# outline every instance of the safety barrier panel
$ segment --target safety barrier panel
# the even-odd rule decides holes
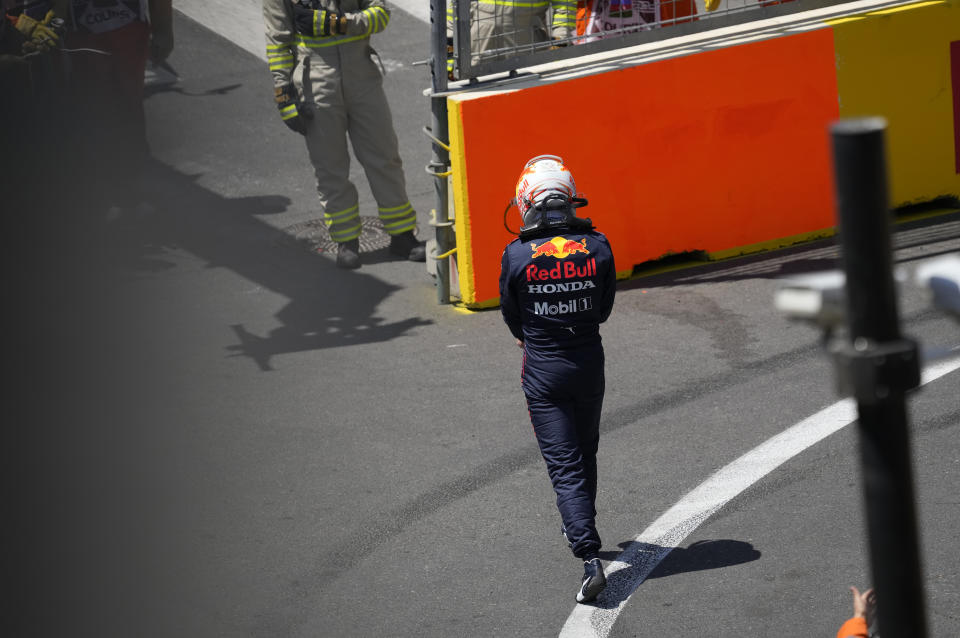
[[[579,60],[578,68],[533,67],[515,82],[458,91],[447,98],[456,229],[456,266],[462,303],[471,309],[496,306],[501,251],[513,236],[504,228],[503,213],[526,159],[545,152],[562,156],[590,204],[580,215],[590,216],[610,240],[617,257],[618,276],[629,276],[636,265],[672,254],[700,250],[715,259],[784,246],[833,233],[835,215],[827,126],[838,118],[877,114],[887,119],[891,204],[901,206],[960,194],[960,0],[896,3],[867,0],[850,4],[841,18],[836,7],[662,42]],[[520,224],[515,208],[508,215],[514,229]]]

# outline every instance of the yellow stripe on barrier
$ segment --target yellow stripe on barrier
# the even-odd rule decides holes
[[[864,15],[872,16],[887,15],[900,12],[913,10],[922,7],[948,4],[943,0],[930,0],[930,1],[896,7],[869,12]]]
[[[473,276],[473,254],[471,246],[471,229],[470,212],[466,184],[466,156],[464,152],[464,133],[462,123],[462,104],[458,101],[453,101],[448,98],[448,137],[450,149],[450,169],[452,173],[451,182],[454,200],[454,211],[455,235],[457,247],[457,262],[461,299],[465,303],[471,305],[477,302]],[[471,276],[464,277],[465,272]]]

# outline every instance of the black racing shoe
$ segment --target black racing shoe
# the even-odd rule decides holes
[[[425,262],[426,254],[424,243],[418,242],[412,230],[400,234],[391,236],[389,251],[394,255],[416,262]]]
[[[344,269],[356,269],[360,267],[359,246],[359,239],[354,239],[342,243],[338,243],[337,256],[336,263],[337,267]]]
[[[606,585],[606,580],[601,562],[599,558],[595,558],[584,561],[584,576],[579,590],[576,597],[578,603],[593,601],[604,589]]]

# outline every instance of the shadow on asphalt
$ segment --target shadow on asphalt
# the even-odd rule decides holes
[[[727,567],[753,561],[761,558],[761,553],[748,542],[727,539],[698,541],[685,548],[674,548],[649,575],[647,579],[666,577],[682,573]]]
[[[634,267],[634,275],[627,281],[619,283],[618,290],[650,289],[661,287],[734,281],[749,279],[777,279],[841,268],[839,246],[835,236],[785,248],[717,261],[709,261],[704,252],[699,251],[669,256]],[[944,212],[933,216],[900,222],[892,228],[896,263],[900,264],[920,258],[928,258],[956,252],[952,247],[941,251],[927,250],[919,256],[910,250],[960,238],[955,222],[960,221],[960,212]],[[947,208],[955,209],[956,205],[951,203]]]
[[[605,609],[615,608],[628,599],[645,580],[667,577],[683,573],[728,567],[753,561],[761,558],[761,553],[748,542],[727,539],[698,541],[686,547],[671,548],[649,543],[630,541],[619,544],[623,552],[600,552],[600,557],[608,561],[619,560],[628,566],[609,575],[606,589],[593,605]]]
[[[412,329],[433,323],[416,316],[389,321],[376,315],[377,305],[400,288],[358,271],[344,271],[335,267],[333,260],[308,250],[307,246],[257,217],[283,212],[291,201],[285,196],[273,195],[227,199],[198,185],[196,176],[186,175],[153,159],[147,170],[146,191],[156,210],[113,221],[109,230],[112,255],[119,267],[143,273],[177,268],[175,261],[164,256],[171,249],[183,250],[207,262],[207,268],[226,268],[255,284],[290,300],[275,316],[280,325],[263,335],[255,334],[238,321],[229,325],[238,342],[228,347],[229,356],[249,356],[263,372],[272,370],[272,358],[281,354],[386,341],[402,336]]]
[[[226,95],[232,93],[244,85],[239,83],[235,83],[203,91],[190,91],[174,84],[149,85],[145,85],[144,90],[144,98],[148,98],[153,95],[157,94],[170,92],[189,97],[204,97],[214,95]]]

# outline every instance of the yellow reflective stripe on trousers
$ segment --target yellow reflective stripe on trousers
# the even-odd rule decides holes
[[[412,205],[409,201],[399,206],[393,207],[379,207],[378,211],[381,218],[393,218],[398,217],[410,210],[412,210]]]
[[[416,221],[414,217],[413,219],[388,224],[384,224],[384,230],[390,235],[395,235],[412,230],[416,227]]]
[[[388,208],[381,207],[378,209],[379,215],[385,231],[389,234],[393,235],[415,229],[416,223],[416,214],[411,204],[408,202],[400,206]]]
[[[342,243],[357,238],[361,233],[362,225],[358,219],[356,224],[348,228],[331,227],[329,230],[330,236],[332,240],[338,243]]]
[[[357,238],[360,234],[362,226],[358,210],[358,204],[347,209],[331,213],[326,211],[324,213],[324,222],[327,227],[332,240],[339,243],[345,242]]]
[[[359,216],[358,211],[358,205],[353,206],[344,210],[332,212],[324,211],[324,220],[327,225],[345,222]]]

